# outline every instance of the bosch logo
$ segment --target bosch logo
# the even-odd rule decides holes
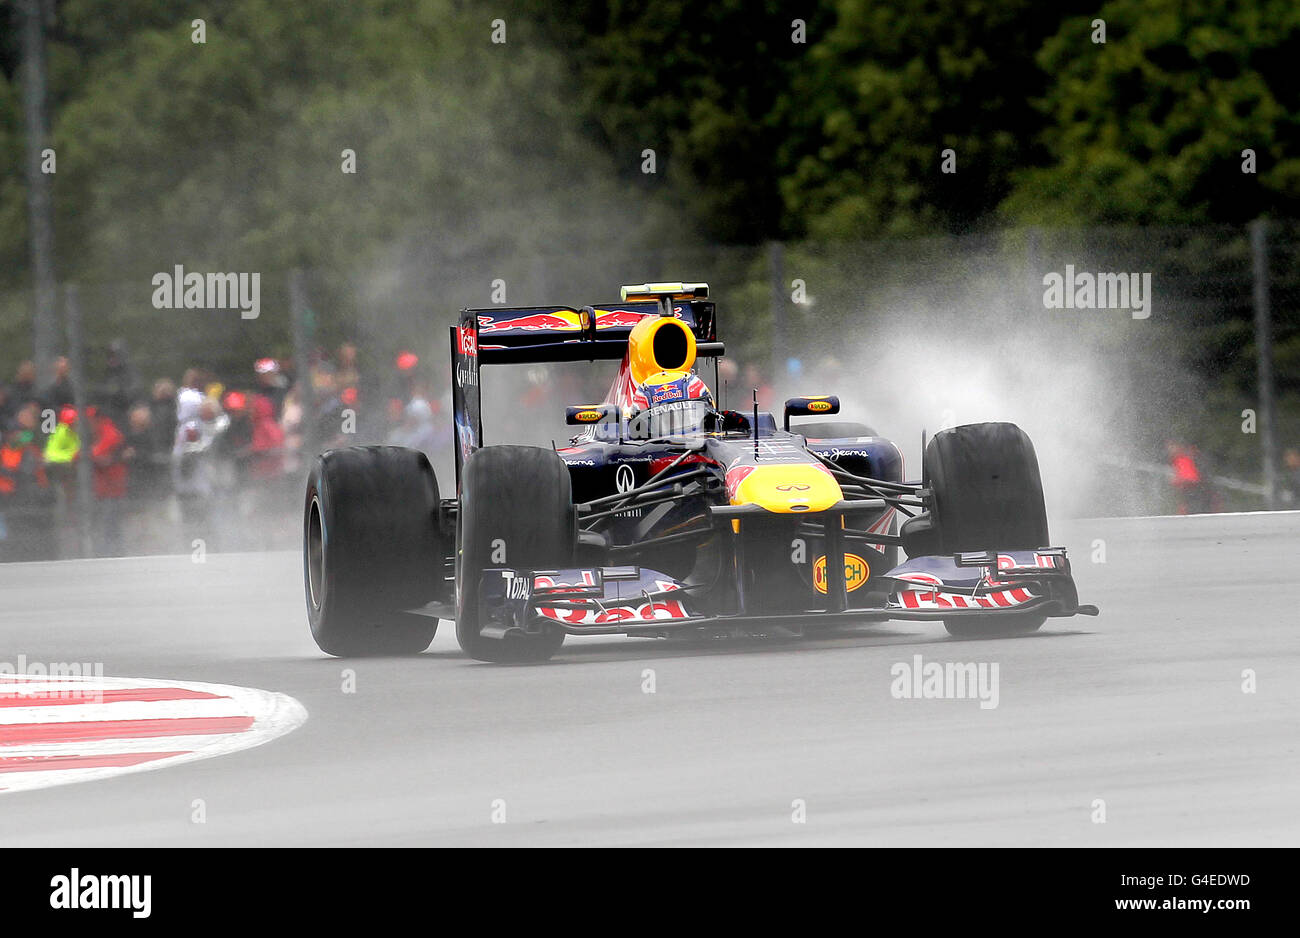
[[[870,567],[865,559],[853,553],[845,553],[844,558],[844,584],[847,592],[852,592],[858,589],[867,582],[870,576]],[[813,572],[813,584],[818,593],[826,594],[828,587],[828,578],[826,569],[827,559],[823,554],[815,560]]]
[[[625,493],[635,488],[636,484],[634,472],[631,465],[621,464],[617,467],[615,479],[616,488],[619,493]]]

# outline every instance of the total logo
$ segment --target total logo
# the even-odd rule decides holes
[[[852,553],[845,553],[844,558],[844,577],[847,591],[852,592],[864,585],[868,581],[870,574],[870,567],[864,558]],[[825,555],[821,555],[816,559],[813,569],[813,583],[816,591],[823,594],[827,593],[828,586],[826,569],[827,559]]]

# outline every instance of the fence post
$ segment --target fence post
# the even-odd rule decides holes
[[[75,464],[77,487],[77,523],[82,557],[93,557],[95,553],[92,531],[94,504],[92,497],[92,450],[94,439],[94,432],[86,413],[88,402],[84,346],[78,287],[70,282],[65,288],[65,311],[73,401],[77,414],[77,431],[80,447]]]
[[[310,386],[309,347],[307,316],[307,303],[302,268],[294,268],[289,272],[288,285],[290,322],[294,361],[293,381],[297,388],[297,397],[303,408],[304,417],[301,436],[304,453],[298,453],[300,457],[314,455],[314,440],[308,438],[313,432],[313,422],[305,417],[312,412],[312,390]]]
[[[1263,480],[1266,508],[1273,509],[1277,507],[1277,447],[1275,393],[1273,366],[1267,232],[1267,221],[1261,217],[1250,224],[1253,277],[1254,329],[1257,356],[1258,414],[1258,427],[1261,438]]]
[[[51,364],[57,352],[57,292],[55,280],[54,227],[51,190],[52,176],[42,171],[43,151],[49,144],[49,127],[47,93],[47,6],[39,0],[20,0],[15,6],[15,16],[21,27],[21,64],[25,150],[25,180],[27,189],[28,217],[34,291],[33,334],[34,358],[41,383],[49,381]]]

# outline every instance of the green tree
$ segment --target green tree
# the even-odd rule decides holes
[[[1033,146],[1034,134],[1044,121],[1032,110],[1029,97],[1046,90],[1048,78],[1034,61],[1034,52],[1078,3],[1044,4],[1023,0],[988,2],[981,0],[836,0],[834,26],[811,50],[790,94],[783,99],[783,122],[788,129],[780,160],[787,229],[820,238],[838,239],[964,231],[979,226],[1010,189],[1010,173],[1041,155]],[[943,150],[953,150],[956,173],[942,173]]]
[[[621,180],[632,191],[663,191],[680,206],[683,221],[717,242],[750,244],[787,234],[779,180],[785,170],[781,161],[791,104],[785,100],[794,77],[807,65],[809,52],[829,27],[833,16],[827,3],[772,0],[719,0],[707,4],[682,0],[641,3],[582,0],[558,6],[548,0],[517,0],[516,8],[565,52],[580,91],[577,104],[620,169]],[[642,151],[655,149],[657,173],[642,173]]]
[[[324,330],[385,302],[389,321],[376,329],[388,339],[392,322],[429,340],[429,310],[444,318],[465,298],[444,293],[468,268],[476,281],[521,273],[518,258],[568,256],[619,242],[636,251],[677,224],[658,192],[626,192],[572,110],[570,77],[553,49],[516,26],[504,44],[491,42],[491,16],[449,0],[280,3],[272,0],[230,0],[219,4],[130,2],[133,13],[96,18],[91,2],[70,2],[62,8],[50,65],[54,94],[53,136],[59,159],[55,191],[60,277],[82,282],[91,342],[119,332],[146,336],[161,323],[149,304],[151,275],[179,263],[192,270],[261,271],[277,312],[231,341],[281,344],[288,339],[283,312],[283,273],[294,265],[318,270],[315,295]],[[26,252],[23,191],[8,173],[0,189],[0,218],[17,222],[0,243],[16,267]],[[11,81],[0,87],[0,158],[21,166],[21,136]],[[26,294],[14,292],[1,315],[11,323],[25,317]],[[220,345],[216,352],[244,363],[250,348]],[[191,42],[192,19],[206,20],[206,44]],[[179,359],[187,352],[175,336],[157,344]],[[356,173],[344,173],[344,150],[355,153]]]
[[[1262,0],[1246,3],[1223,0],[1111,0],[1093,15],[1069,20],[1042,47],[1037,62],[1054,79],[1037,105],[1049,122],[1041,137],[1048,158],[1038,167],[1021,170],[1003,207],[1006,218],[1042,224],[1240,222],[1264,214],[1294,216],[1300,208],[1300,83],[1295,76],[1300,54],[1300,7],[1289,0]],[[1106,44],[1092,42],[1092,18],[1106,21]],[[1254,150],[1258,173],[1243,173],[1246,149]]]

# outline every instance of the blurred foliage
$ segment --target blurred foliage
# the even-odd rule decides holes
[[[1046,92],[1051,77],[1034,62],[1034,52],[1070,13],[1086,6],[1075,3],[1042,4],[1027,0],[945,0],[837,0],[835,25],[811,48],[782,112],[791,130],[783,142],[780,185],[789,233],[829,238],[856,238],[966,231],[984,224],[1009,190],[1012,171],[1042,156],[1034,141],[1044,122],[1031,106],[1031,97]],[[943,151],[952,149],[956,172],[942,172]]]
[[[593,282],[697,275],[703,266],[748,305],[741,347],[757,356],[773,342],[766,252],[705,247],[810,239],[787,256],[817,273],[824,304],[834,299],[826,279],[852,282],[849,267],[819,257],[819,244],[858,244],[862,268],[909,251],[874,248],[867,240],[937,238],[1006,229],[1007,243],[1026,251],[1031,230],[1144,225],[1228,225],[1159,249],[1161,276],[1208,292],[1187,298],[1185,328],[1169,333],[1170,353],[1215,383],[1215,399],[1233,403],[1254,392],[1245,220],[1300,216],[1300,6],[1286,0],[1111,0],[1098,8],[1072,0],[715,0],[502,0],[494,5],[444,0],[56,0],[49,56],[59,279],[82,282],[90,341],[119,332],[139,338],[158,326],[148,278],[170,268],[265,272],[263,321],[241,331],[192,323],[215,365],[288,350],[285,272],[306,267],[322,342],[364,330],[391,343],[412,341],[456,304],[485,304],[491,278],[508,279],[512,302],[540,302]],[[30,292],[16,21],[10,0],[0,8],[0,367],[6,374],[26,351]],[[1282,390],[1297,394],[1300,340],[1288,325],[1277,339]],[[1277,257],[1279,311],[1300,296],[1288,257]],[[1120,270],[1120,237],[1092,254]],[[174,368],[193,348],[160,349],[159,367]],[[618,246],[617,276],[591,268]],[[1211,284],[1214,266],[1234,269],[1232,285]],[[1241,173],[1244,148],[1256,151],[1258,174]],[[191,42],[191,20],[206,20],[207,43]],[[342,150],[356,151],[357,173],[341,173]],[[904,263],[891,269],[922,278],[934,268]],[[496,18],[506,20],[507,42],[490,41]],[[943,150],[953,149],[957,172],[941,172]],[[656,173],[642,172],[644,150],[655,150]],[[1094,42],[1095,19],[1105,20],[1106,43]]]
[[[1296,70],[1300,55],[1300,7],[1290,0],[1227,2],[1223,0],[1112,0],[1094,14],[1107,22],[1107,44],[1091,45],[1091,15],[1067,21],[1039,50],[1038,64],[1054,80],[1038,104],[1049,122],[1041,137],[1049,155],[1045,165],[1016,172],[1014,191],[1004,205],[1009,218],[1045,224],[1106,223],[1145,224],[1240,222],[1267,215],[1293,217],[1300,213],[1300,85]],[[1243,149],[1255,151],[1257,174],[1243,173]]]

